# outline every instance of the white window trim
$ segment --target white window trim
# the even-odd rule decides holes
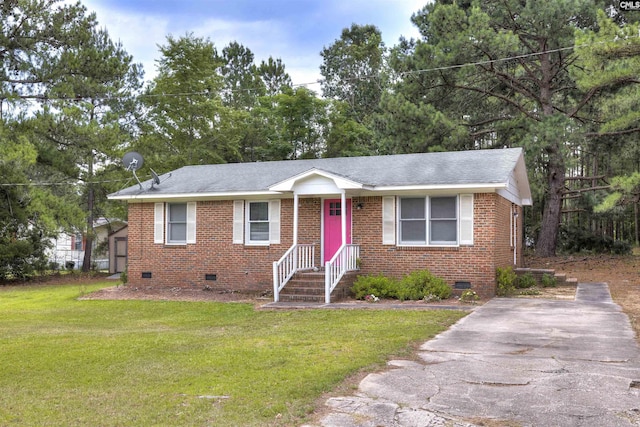
[[[280,199],[273,200],[233,200],[233,244],[243,244],[246,246],[267,246],[275,244],[280,244],[280,229],[281,201]],[[251,235],[250,230],[249,212],[248,211],[250,203],[268,203],[269,240],[254,241],[250,240]]]
[[[164,222],[163,226],[164,236],[164,245],[183,246],[189,244],[196,244],[196,202],[188,202],[186,203],[165,203],[163,211],[164,215]],[[185,240],[175,241],[169,241],[169,204],[186,204],[186,223]],[[156,218],[155,225],[156,229],[154,233],[154,241],[158,242],[157,228],[159,223],[158,218],[157,205],[163,205],[161,204],[156,204]]]
[[[425,198],[426,220],[426,239],[424,243],[404,242],[401,240],[402,236],[401,231],[401,205],[400,201],[404,196],[398,196],[395,208],[395,231],[397,238],[397,242],[396,246],[401,247],[456,247],[472,245],[474,240],[464,241],[461,237],[463,232],[462,228],[464,224],[468,225],[469,220],[471,227],[473,227],[473,194],[454,194],[452,195],[435,195],[413,196],[405,196],[411,198]],[[456,242],[430,242],[431,228],[431,207],[430,202],[432,198],[450,197],[449,198],[455,197],[456,201]],[[462,207],[461,198],[471,196],[471,217],[466,213],[461,212]],[[473,228],[470,234],[473,235]]]

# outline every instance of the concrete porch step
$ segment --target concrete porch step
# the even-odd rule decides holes
[[[305,271],[296,273],[279,294],[279,300],[285,302],[310,302],[325,303],[325,276],[323,271],[313,272],[315,271]],[[350,289],[358,272],[347,272],[332,293],[331,298],[332,302],[343,300],[349,296]]]

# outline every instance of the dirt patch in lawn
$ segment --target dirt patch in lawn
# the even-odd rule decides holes
[[[81,299],[131,300],[129,299],[146,300],[188,301],[233,302],[248,302],[256,304],[263,304],[272,301],[272,298],[259,296],[259,295],[228,291],[197,289],[191,289],[179,287],[154,287],[150,286],[140,287],[120,284],[112,287],[105,288],[82,297]]]

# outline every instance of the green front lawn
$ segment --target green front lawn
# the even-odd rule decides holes
[[[77,285],[0,288],[0,426],[159,426],[295,425],[303,421],[320,395],[333,389],[348,376],[364,368],[375,369],[391,356],[406,353],[413,343],[426,340],[445,329],[465,314],[454,311],[319,310],[291,311],[255,311],[252,305],[235,303],[144,301],[77,301],[78,295],[113,283],[89,286]]]

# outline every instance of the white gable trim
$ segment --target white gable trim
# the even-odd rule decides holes
[[[361,189],[365,188],[364,184],[353,181],[328,172],[314,168],[301,174],[292,177],[288,179],[275,184],[269,188],[270,191],[277,192],[291,192],[302,183],[312,181],[318,181],[324,178],[324,182],[332,181],[336,188],[340,190]]]

